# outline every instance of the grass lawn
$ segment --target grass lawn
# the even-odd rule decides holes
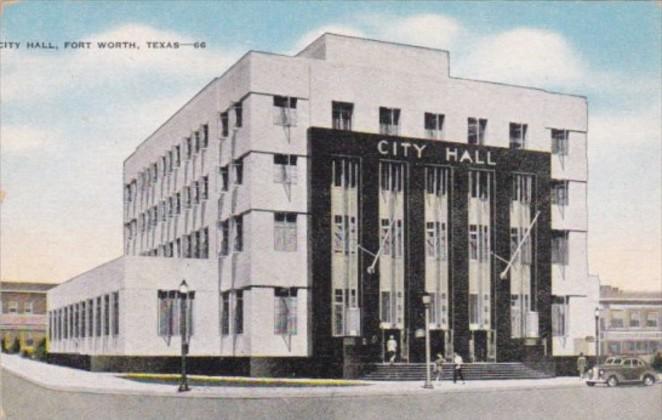
[[[237,387],[336,387],[369,385],[369,383],[360,381],[336,379],[295,379],[273,378],[228,377],[220,377],[196,375],[188,375],[188,381],[191,386],[214,386]],[[136,373],[121,375],[121,378],[145,383],[166,384],[178,385],[182,375],[176,374],[154,374]]]

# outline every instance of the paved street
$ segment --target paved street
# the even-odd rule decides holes
[[[612,389],[606,388],[570,387],[518,389],[477,390],[470,392],[441,393],[422,390],[419,394],[381,396],[357,394],[353,396],[335,396],[256,398],[220,398],[211,396],[181,397],[174,396],[106,394],[91,392],[59,391],[36,385],[4,369],[2,375],[2,400],[7,418],[11,420],[68,419],[74,418],[99,420],[108,419],[190,419],[207,418],[230,419],[395,419],[532,419],[659,419],[662,412],[662,385],[647,387],[635,386]]]

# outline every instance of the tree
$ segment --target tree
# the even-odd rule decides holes
[[[14,340],[9,352],[14,354],[19,353],[21,349],[21,345],[19,337],[17,335]]]

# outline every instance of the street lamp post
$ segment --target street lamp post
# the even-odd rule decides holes
[[[188,353],[188,341],[187,320],[188,322],[187,309],[188,286],[185,280],[182,281],[179,287],[179,295],[181,307],[180,318],[181,351],[181,382],[178,389],[178,392],[184,392],[190,390],[187,379],[186,368],[186,357]]]
[[[424,388],[428,389],[432,389],[433,387],[431,380],[430,359],[431,359],[430,342],[430,331],[429,326],[430,320],[430,316],[431,296],[427,294],[422,296],[422,301],[424,305],[425,311],[425,351],[426,361],[425,359],[426,367],[426,378]]]
[[[595,343],[596,365],[599,364],[600,350],[600,333],[599,328],[600,310],[597,306],[594,311],[595,321],[595,332],[596,338]]]

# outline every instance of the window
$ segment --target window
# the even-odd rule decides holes
[[[193,203],[197,205],[200,201],[201,192],[200,189],[200,182],[198,181],[194,181],[191,189],[193,197]]]
[[[235,117],[235,127],[238,127],[236,128],[242,127],[243,123],[243,106],[241,102],[239,102],[234,105]]]
[[[610,328],[624,328],[624,314],[622,310],[612,310],[610,313]]]
[[[401,192],[403,188],[404,172],[404,163],[388,162],[380,162],[380,187],[382,191]]]
[[[199,257],[202,258],[208,258],[209,254],[209,249],[208,240],[209,240],[208,236],[209,236],[207,227],[206,227],[200,230],[200,246]]]
[[[513,259],[513,263],[519,261],[523,265],[530,265],[532,262],[532,253],[530,236],[527,236],[526,240],[521,244],[518,255]],[[524,238],[524,236],[527,232],[526,228],[511,227],[511,257],[514,256],[518,246]]]
[[[448,186],[448,177],[449,179],[448,169],[440,167],[425,167],[425,189],[426,193],[438,196],[446,195]]]
[[[355,244],[357,235],[356,230],[356,216],[351,216],[334,215],[333,234],[333,252],[347,255],[356,253],[356,249]]]
[[[186,258],[191,258],[192,256],[192,246],[191,241],[192,243],[191,236],[189,235],[183,235],[182,237],[183,249],[183,257]]]
[[[380,107],[379,112],[380,134],[393,135],[398,135],[399,131],[399,127],[400,109],[392,108]]]
[[[228,112],[224,112],[220,114],[221,134],[222,137],[227,137],[229,134],[229,117]]]
[[[552,303],[552,336],[566,336],[566,320],[567,306],[563,303]]]
[[[167,214],[166,211],[166,204],[165,200],[162,200],[159,204],[159,212],[161,221],[165,221],[166,219]]]
[[[177,192],[175,196],[174,204],[174,208],[175,214],[180,214],[181,212],[181,193],[179,192]]]
[[[470,324],[477,324],[479,321],[479,303],[478,294],[473,294],[473,293],[469,295],[469,320]]]
[[[492,182],[492,173],[487,171],[469,171],[470,185],[470,189],[471,197],[480,199],[481,201],[485,201],[489,200],[490,196],[490,189]]]
[[[568,181],[551,181],[551,203],[561,206],[568,206]]]
[[[478,234],[477,225],[471,224],[469,227],[469,252],[471,260],[477,260],[478,256]]]
[[[341,187],[345,189],[356,188],[358,180],[358,161],[352,159],[338,158],[334,158],[332,161],[332,171],[333,187]]]
[[[234,233],[234,251],[239,252],[243,251],[243,218],[241,215],[233,217]]]
[[[438,221],[426,222],[426,256],[433,258],[443,260],[447,260],[447,247],[446,224]]]
[[[191,236],[192,248],[192,258],[199,258],[200,256],[200,232],[196,231],[196,232],[191,233],[190,238]]]
[[[182,314],[182,308],[180,295],[178,291],[174,290],[157,290],[158,308],[158,316],[157,323],[158,335],[162,337],[178,336],[181,335],[182,319],[186,324],[186,328],[187,336],[192,336],[194,332],[194,321],[193,317],[194,309],[194,299],[195,292],[191,291],[185,296],[186,302],[186,313]]]
[[[485,225],[481,225],[469,224],[469,252],[470,260],[488,261],[490,256],[490,249],[489,226]]]
[[[229,251],[229,221],[225,220],[220,223],[221,237],[221,243],[219,251],[219,254],[222,256],[228,255]]]
[[[297,119],[297,98],[293,97],[278,96],[274,96],[273,101],[273,121],[275,125],[292,126],[296,125]]]
[[[629,326],[632,327],[637,328],[641,326],[641,315],[639,311],[630,311],[629,316]]]
[[[654,328],[657,327],[658,323],[658,312],[648,312],[646,316],[646,327],[650,327]]]
[[[95,327],[95,335],[98,337],[102,336],[101,335],[101,306],[102,304],[101,297],[97,297],[96,300],[96,306]]]
[[[342,130],[352,130],[352,118],[354,105],[352,103],[340,102],[332,101],[332,125],[333,129]]]
[[[240,158],[233,161],[234,175],[234,183],[240,186],[243,182],[243,158]]]
[[[234,334],[243,334],[244,320],[243,290],[237,290],[235,295],[236,299],[235,303],[234,324]]]
[[[510,123],[510,149],[525,149],[526,145],[527,124],[514,123]]]
[[[88,337],[92,337],[94,333],[94,311],[93,304],[94,302],[91,298],[87,303],[87,307],[88,327]]]
[[[297,250],[297,213],[274,213],[274,251],[283,251],[292,252]]]
[[[119,335],[119,292],[113,292],[112,295],[113,314],[112,319],[112,335],[115,336]]]
[[[424,124],[425,132],[427,137],[435,139],[439,139],[443,138],[444,118],[444,114],[440,114],[428,113],[426,112],[424,115]]]
[[[28,314],[32,314],[33,312],[33,302],[31,301],[28,301],[24,302],[24,313]]]
[[[293,155],[275,154],[273,158],[274,166],[274,183],[297,184],[297,156]]]
[[[209,184],[208,180],[208,176],[204,176],[198,183],[200,190],[200,198],[203,200],[207,200],[208,198]]]
[[[392,312],[392,308],[391,291],[381,291],[380,297],[381,307],[381,311],[380,321],[387,323],[392,323],[393,321]],[[338,288],[336,292],[340,291],[341,292],[343,291]]]
[[[228,191],[229,183],[229,171],[227,166],[219,168],[220,179],[220,183],[221,191]]]
[[[512,193],[511,198],[513,202],[518,202],[522,204],[527,204],[531,203],[532,196],[533,180],[533,176],[528,175],[514,174],[512,180]]]
[[[152,182],[156,182],[158,178],[158,167],[157,163],[153,163],[152,166]]]
[[[568,140],[569,134],[568,130],[551,129],[552,149],[552,154],[563,156],[568,155]]]
[[[86,307],[86,302],[81,302],[80,305],[80,314],[79,312],[80,320],[80,336],[81,338],[85,338],[87,330],[86,327],[86,318],[87,314]]]
[[[187,160],[191,158],[192,157],[193,149],[193,141],[191,137],[187,137],[185,140],[185,146],[186,158]]]
[[[180,145],[176,145],[174,148],[175,167],[179,167],[181,164],[181,147]]]
[[[203,124],[200,130],[200,148],[205,150],[208,146],[209,136],[209,128],[208,124]]]
[[[8,305],[8,312],[11,313],[17,313],[18,311],[18,302],[14,301],[9,301],[7,307]]]
[[[79,306],[78,304],[74,304],[73,306],[72,304],[73,312],[72,310],[73,316],[73,326],[74,324],[72,336],[74,338],[78,338],[79,336]]]
[[[221,297],[221,335],[228,335],[229,333],[230,318],[229,314],[230,310],[229,304],[229,300],[230,292],[222,292]]]
[[[485,140],[485,136],[487,124],[487,119],[470,117],[468,120],[468,130],[467,139],[469,144],[476,145],[483,145]]]
[[[297,288],[275,288],[274,291],[275,306],[274,311],[274,334],[281,335],[297,335]]]
[[[183,192],[184,190],[184,200],[185,208],[190,208],[192,204],[192,194],[191,187],[189,186],[185,186]]]
[[[552,231],[552,238],[551,261],[553,264],[568,265],[568,231]]]
[[[109,295],[104,295],[104,316],[103,327],[104,335],[106,336],[110,334],[110,300]]]
[[[167,167],[168,172],[172,172],[173,170],[174,164],[173,151],[171,150],[167,152]]]

